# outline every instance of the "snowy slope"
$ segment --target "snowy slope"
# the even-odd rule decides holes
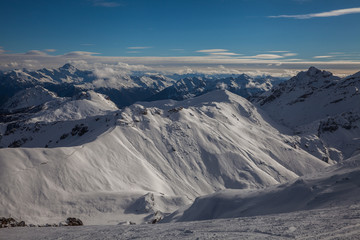
[[[360,107],[358,103],[360,100],[360,73],[341,79],[339,77],[333,76],[330,72],[324,71],[311,67],[308,71],[299,73],[298,75],[282,83],[275,87],[270,91],[263,94],[262,98],[259,102],[263,109],[269,113],[271,117],[291,127],[296,127],[308,124],[314,121],[346,112],[360,112]]]
[[[22,146],[31,147],[47,147],[52,146],[61,140],[64,140],[68,133],[64,133],[65,129],[76,136],[80,130],[81,133],[88,129],[84,126],[84,122],[77,121],[88,118],[97,119],[103,116],[118,110],[115,104],[108,99],[108,97],[93,91],[82,92],[72,98],[63,98],[55,97],[55,94],[40,87],[40,91],[46,92],[42,95],[40,94],[35,97],[30,94],[23,94],[18,100],[10,101],[10,103],[17,103],[13,106],[24,105],[32,102],[38,104],[43,103],[40,105],[36,105],[18,110],[12,113],[2,115],[2,123],[0,123],[0,147],[18,147]],[[26,93],[39,92],[29,88]],[[41,103],[48,98],[50,94],[50,102]],[[65,141],[60,142],[70,144]]]
[[[328,208],[282,214],[276,214],[260,216],[225,219],[217,219],[205,221],[187,222],[181,222],[165,224],[128,225],[116,226],[98,226],[64,227],[18,228],[0,229],[0,239],[7,240],[16,240],[20,239],[27,240],[50,239],[82,239],[86,240],[121,239],[200,239],[251,239],[255,240],[264,239],[340,239],[358,239],[360,234],[360,207],[357,203],[357,205]]]
[[[93,91],[89,91],[83,92],[72,98],[66,98],[59,102],[47,102],[41,111],[35,114],[31,118],[30,122],[46,122],[65,121],[83,119],[87,117],[95,116],[100,115],[105,115],[110,112],[115,111],[118,109],[114,103],[107,97],[101,94],[97,93]]]
[[[28,88],[24,90],[17,93],[12,97],[3,105],[3,109],[6,109],[6,111],[12,112],[23,109],[27,108],[31,108],[42,105],[43,104],[47,102],[52,101],[57,99],[57,97],[55,93],[51,92],[44,88],[40,86],[36,86],[33,88]]]
[[[222,90],[212,92],[193,99],[180,102],[168,101],[136,104],[122,110],[116,110],[110,114],[60,122],[28,123],[14,128],[3,135],[3,141],[27,138],[20,148],[0,148],[0,194],[0,216],[14,216],[34,223],[57,222],[70,215],[80,217],[87,224],[110,224],[119,221],[133,220],[139,222],[151,220],[156,212],[172,212],[178,207],[189,203],[196,197],[226,188],[237,189],[252,189],[272,185],[293,179],[300,175],[324,168],[327,164],[291,144],[294,139],[287,134],[288,130],[271,121],[265,113],[240,96]]]
[[[298,75],[276,86],[271,90],[261,95],[258,99],[258,104],[276,121],[292,128],[295,134],[299,136],[297,146],[302,148],[315,156],[328,162],[338,162],[359,153],[360,119],[360,92],[358,91],[360,87],[360,72],[344,78],[335,77],[330,72],[324,71],[311,67],[308,71],[299,73]]]
[[[263,215],[290,212],[330,207],[349,206],[360,203],[360,191],[359,187],[360,181],[360,154],[340,164],[331,167],[322,172],[319,172],[310,176],[305,176],[285,184],[270,187],[260,190],[224,190],[210,195],[197,198],[191,206],[178,211],[163,220],[164,222],[183,221],[193,221],[213,219]]]

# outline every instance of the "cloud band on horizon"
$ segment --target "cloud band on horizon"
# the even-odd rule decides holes
[[[273,16],[269,16],[269,18],[286,18],[303,19],[307,19],[325,17],[333,17],[345,15],[352,14],[360,13],[360,8],[348,8],[346,9],[342,9],[325,12],[317,13],[306,14],[294,15],[283,15]]]

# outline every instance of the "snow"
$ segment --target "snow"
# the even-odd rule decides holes
[[[179,80],[172,85],[159,92],[150,98],[150,100],[172,99],[177,100],[182,100],[192,98],[206,93],[218,89],[226,89],[243,97],[248,98],[256,94],[264,92],[270,90],[272,86],[278,84],[281,80],[276,78],[268,77],[251,77],[245,74],[243,74],[236,76],[224,76],[220,78],[212,77],[209,76],[205,77],[198,76],[188,77]]]
[[[336,165],[312,175],[302,177],[284,184],[272,186],[265,189],[257,190],[225,190],[209,195],[197,198],[191,206],[177,211],[168,217],[164,219],[164,222],[187,221],[195,221],[222,218],[228,218],[263,215],[321,208],[341,206],[351,206],[360,202],[360,189],[357,187],[360,183],[360,154],[345,161],[340,165]]]
[[[360,205],[357,205],[328,208],[281,214],[275,214],[260,216],[236,218],[191,222],[184,222],[163,224],[100,226],[65,227],[55,228],[51,227],[41,228],[20,228],[0,229],[0,239],[8,240],[17,239],[93,239],[204,239],[315,239],[358,239],[360,232]]]
[[[132,88],[147,89],[154,94],[162,90],[166,95],[172,80],[161,75],[120,76],[118,72],[101,69],[94,71],[81,71],[68,64],[58,69],[44,69],[32,72],[25,70],[11,71],[4,79],[14,81],[15,86],[30,86],[3,105],[8,112],[1,115],[0,132],[0,216],[24,220],[28,224],[59,223],[69,217],[80,218],[86,226],[78,227],[0,229],[0,239],[102,239],[153,238],[168,239],[262,239],[303,238],[334,239],[341,238],[356,239],[359,233],[360,215],[360,155],[358,147],[360,138],[359,73],[345,78],[339,78],[313,67],[267,92],[252,102],[225,89],[252,96],[255,92],[269,89],[274,80],[270,77],[254,79],[244,75],[220,79],[214,78],[205,83],[199,76],[181,80],[171,87],[182,101],[166,100],[151,102],[138,102],[120,110],[106,95],[95,92],[101,88],[104,92],[120,88],[130,88],[127,97],[131,98]],[[45,83],[81,86],[83,90],[70,97],[59,97],[44,87]],[[211,82],[219,90],[212,91]],[[161,220],[159,225],[147,224]]]
[[[6,110],[11,112],[22,109],[26,108],[35,107],[43,104],[50,101],[56,100],[57,98],[56,94],[40,86],[37,86],[33,88],[28,88],[24,90],[19,92],[16,94],[11,98],[3,105],[3,109],[7,109]]]
[[[358,141],[353,140],[359,136],[360,132],[360,110],[359,106],[360,96],[360,82],[359,73],[343,78],[333,76],[330,72],[324,71],[311,67],[308,71],[299,73],[298,75],[280,84],[269,91],[263,94],[258,102],[262,109],[268,113],[270,117],[279,123],[290,127],[299,137],[299,146],[310,153],[319,158],[329,162],[339,162],[354,155],[358,150]]]
[[[29,122],[53,122],[60,121],[77,120],[92,116],[105,115],[111,112],[118,110],[115,104],[102,94],[91,91],[81,93],[73,99],[66,98],[59,102],[58,101],[48,102],[45,106],[43,110],[37,113],[33,116]]]
[[[211,92],[194,99],[178,102],[169,100],[149,103],[139,103],[108,115],[73,121],[51,123],[39,126],[36,132],[28,131],[27,125],[11,134],[3,137],[2,142],[8,138],[14,140],[25,137],[29,139],[21,148],[0,148],[1,180],[0,192],[4,194],[0,202],[0,216],[10,215],[35,223],[58,222],[70,215],[74,215],[83,220],[85,224],[108,224],[104,218],[128,221],[130,217],[125,211],[133,201],[149,193],[163,196],[164,201],[171,201],[178,198],[171,209],[160,209],[154,208],[152,212],[159,210],[169,213],[179,207],[189,203],[197,197],[227,188],[254,189],[288,181],[306,173],[318,171],[328,165],[301,149],[295,148],[288,144],[293,138],[286,134],[286,130],[269,119],[266,114],[242,97],[223,90]],[[88,131],[81,136],[70,134],[75,125],[80,126],[81,122]],[[150,212],[130,218],[137,222],[144,222],[144,217],[154,214]],[[113,196],[107,201],[108,193]],[[49,148],[42,148],[47,143]],[[61,140],[63,134],[68,134]]]
[[[312,67],[306,72],[301,72],[296,76],[285,82],[277,86],[271,91],[264,93],[263,98],[260,102],[263,109],[269,113],[271,117],[290,127],[296,127],[308,124],[316,120],[322,119],[328,116],[332,116],[351,111],[358,112],[360,111],[358,103],[360,95],[354,88],[359,88],[360,81],[356,74],[352,76],[342,79],[331,74],[330,72],[324,71]]]

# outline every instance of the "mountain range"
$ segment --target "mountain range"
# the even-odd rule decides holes
[[[2,105],[17,93],[23,90],[37,86],[41,86],[46,89],[53,92],[60,97],[72,97],[83,91],[93,90],[106,95],[119,107],[123,107],[128,106],[138,101],[152,101],[166,99],[171,99],[178,100],[193,96],[197,96],[213,90],[223,88],[246,97],[269,89],[283,80],[282,78],[275,78],[270,76],[252,77],[244,74],[238,75],[210,75],[194,74],[190,75],[186,74],[182,75],[176,74],[165,75],[161,74],[139,73],[135,72],[131,74],[111,69],[80,70],[70,64],[66,64],[58,69],[42,69],[35,71],[31,71],[26,69],[4,72],[0,72],[0,109],[9,109]],[[168,92],[175,92],[169,95]]]
[[[83,71],[67,64],[58,69],[44,69],[36,71],[14,70],[0,75],[2,108],[0,127],[0,194],[0,216],[13,216],[34,223],[58,222],[70,215],[80,217],[87,224],[115,224],[125,221],[140,223],[158,221],[163,218],[167,222],[248,216],[328,207],[334,204],[350,204],[340,199],[348,197],[347,191],[355,191],[359,159],[360,123],[359,95],[360,73],[341,78],[313,67],[285,81],[271,76],[258,78],[242,75],[211,78],[202,76],[185,76],[181,78],[161,75],[125,76],[100,77],[95,71]],[[287,199],[288,195],[300,191],[293,199]],[[274,208],[280,201],[285,205]],[[358,200],[351,197],[351,204]]]

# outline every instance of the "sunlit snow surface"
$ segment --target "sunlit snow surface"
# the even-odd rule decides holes
[[[140,103],[110,115],[90,118],[41,126],[39,131],[18,130],[14,133],[3,137],[3,143],[8,138],[32,136],[21,148],[0,148],[0,191],[2,195],[0,203],[0,216],[12,216],[35,224],[57,223],[69,216],[81,217],[85,224],[117,224],[116,220],[141,222],[152,221],[140,214],[152,215],[156,212],[171,213],[179,207],[192,202],[196,197],[212,193],[226,188],[235,189],[254,189],[286,182],[306,173],[316,172],[329,165],[302,150],[291,146],[292,137],[278,131],[287,131],[269,120],[265,113],[240,96],[222,90],[211,92],[194,99],[178,102],[168,100],[155,103]],[[74,124],[87,126],[89,131],[80,136],[72,135]],[[140,200],[147,194],[154,194],[154,201]],[[133,207],[133,201],[141,202],[138,207]],[[43,148],[46,143],[49,147]]]
[[[105,95],[91,91],[83,92],[73,97],[61,98],[41,87],[25,90],[13,101],[9,101],[8,110],[13,110],[13,114],[3,118],[8,120],[0,124],[0,217],[13,217],[17,220],[25,220],[27,224],[59,223],[69,217],[78,217],[84,221],[85,227],[28,228],[0,229],[0,239],[267,239],[297,238],[304,239],[359,239],[360,201],[359,108],[358,73],[341,80],[326,72],[312,68],[302,73],[262,96],[254,104],[239,96],[224,90],[213,91],[196,98],[180,101],[166,100],[148,103],[140,102],[119,110]],[[160,224],[153,225],[145,224],[161,218]],[[131,221],[141,225],[125,225]]]
[[[278,214],[261,216],[191,222],[149,225],[105,226],[65,227],[57,228],[24,228],[0,229],[0,239],[8,240],[15,239],[359,239],[360,231],[360,205],[354,205],[350,206],[329,208],[307,211],[303,211],[284,214]]]

